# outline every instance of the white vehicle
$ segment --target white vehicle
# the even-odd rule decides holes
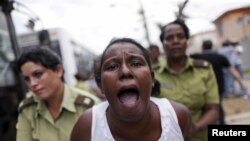
[[[51,29],[44,31],[33,32],[20,35],[18,37],[19,46],[20,46],[22,50],[29,47],[37,46],[44,46],[42,42],[47,42],[45,46],[49,47],[57,53],[58,53],[61,58],[62,58],[62,62],[64,67],[64,79],[66,83],[70,85],[74,85],[76,83],[75,74],[79,73],[87,79],[88,74],[92,71],[93,61],[96,55],[78,42],[73,39],[68,32],[60,28],[54,28],[56,29]],[[48,37],[46,34],[46,32],[50,35]],[[45,32],[42,36],[41,32]],[[49,39],[45,38],[49,37]]]

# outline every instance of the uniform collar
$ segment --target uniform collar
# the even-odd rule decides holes
[[[61,107],[67,109],[67,110],[72,112],[76,112],[75,103],[74,105],[75,99],[72,94],[72,90],[68,87],[70,86],[65,85],[64,88],[64,95],[62,105]]]
[[[164,62],[160,64],[160,68],[158,70],[159,73],[162,73],[166,71],[173,73],[175,73],[175,71],[171,69],[168,63],[167,64],[167,60],[164,61]],[[187,57],[187,58],[183,72],[186,71],[186,70],[194,67],[193,63],[193,59],[189,57]]]
[[[72,93],[70,88],[68,88],[70,87],[64,84],[64,93],[62,104],[60,110],[61,113],[62,109],[65,109],[72,112],[76,112],[76,109],[74,103],[75,99],[71,93]],[[37,105],[36,109],[37,113],[47,113],[45,112],[49,110],[46,110],[47,108],[45,104],[45,102],[44,102],[37,97],[34,93],[31,94],[34,96],[34,100],[37,104]]]

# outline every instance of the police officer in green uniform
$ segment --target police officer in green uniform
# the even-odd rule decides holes
[[[215,124],[218,119],[219,115],[218,106],[219,108],[219,97],[217,84],[215,76],[211,66],[208,62],[199,60],[194,60],[190,58],[186,55],[186,51],[189,34],[189,29],[182,20],[176,20],[163,27],[160,37],[161,41],[163,45],[166,56],[166,61],[160,67],[156,72],[156,79],[160,81],[161,87],[161,97],[166,97],[168,98],[184,104],[191,110],[192,116],[193,125],[190,131],[190,135],[191,141],[207,141],[207,126],[211,124]]]
[[[34,48],[26,50],[20,57],[17,62],[18,69],[22,74],[25,80],[30,91],[28,94],[27,98],[22,101],[19,106],[19,111],[18,122],[16,126],[17,131],[16,141],[69,141],[71,132],[73,127],[75,123],[83,112],[87,109],[98,103],[99,99],[91,94],[85,91],[75,88],[66,85],[63,80],[63,69],[61,61],[59,57],[53,52],[50,49],[43,47],[39,48]]]

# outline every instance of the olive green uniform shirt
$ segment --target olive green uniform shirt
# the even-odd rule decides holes
[[[64,90],[64,95],[62,104],[60,109],[60,113],[58,117],[54,120],[51,115],[49,111],[45,105],[45,103],[40,100],[33,94],[28,98],[21,102],[19,108],[19,113],[17,126],[17,134],[16,141],[70,141],[70,135],[74,125],[80,116],[86,109],[91,107],[100,102],[96,97],[89,93],[78,89],[69,87],[65,85]]]
[[[152,62],[152,69],[154,70],[158,70],[163,64],[164,62],[165,64],[165,56],[161,55],[160,55],[157,60],[157,62]]]
[[[75,83],[75,87],[89,92],[92,94],[94,94],[96,93],[92,90],[91,89],[87,83],[86,81],[78,80],[76,84]]]
[[[176,101],[181,103],[185,105],[190,109],[192,116],[192,121],[195,123],[201,118],[202,114],[202,109],[205,104],[219,104],[219,97],[217,84],[215,76],[211,65],[207,62],[199,60],[194,60],[188,57],[184,70],[180,73],[176,73],[172,70],[171,70],[166,62],[156,71],[156,79],[160,81],[161,87],[161,97],[165,97]],[[206,141],[207,139],[206,130],[192,139],[192,141]]]

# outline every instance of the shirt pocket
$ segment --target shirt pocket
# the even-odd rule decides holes
[[[174,84],[167,82],[161,82],[160,85],[160,97],[164,98],[173,99],[171,100],[175,100],[179,99],[175,96],[172,95],[175,93],[175,89],[173,88],[175,88]]]
[[[183,87],[185,87],[184,96],[188,103],[187,103],[191,109],[199,109],[203,107],[205,102],[206,87],[205,83],[201,80],[199,81],[190,81],[186,83],[188,84]]]

